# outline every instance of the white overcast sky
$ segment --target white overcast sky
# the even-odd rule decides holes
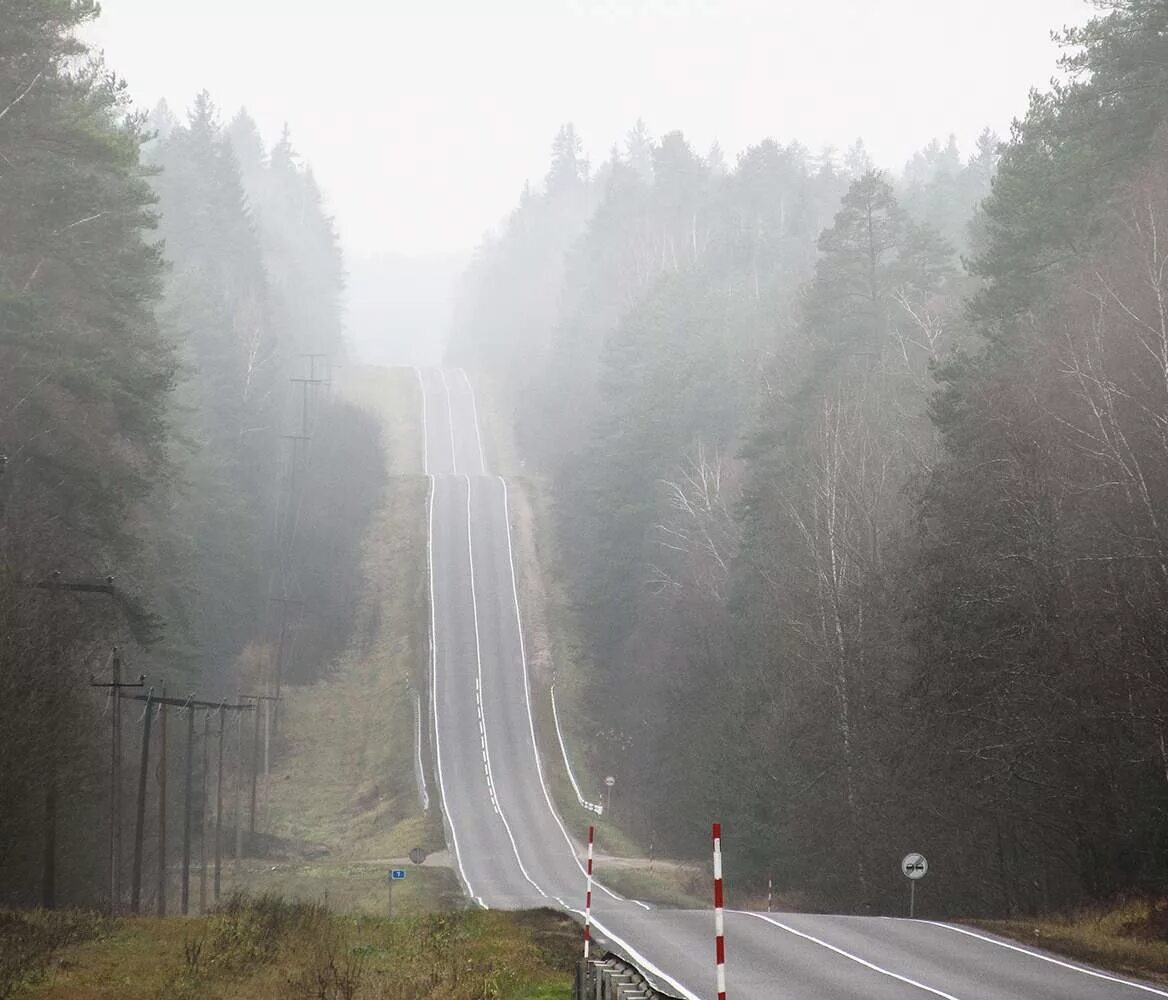
[[[736,152],[764,137],[842,148],[862,136],[878,166],[897,167],[929,139],[955,132],[964,150],[986,124],[1006,135],[1011,119],[1024,111],[1030,87],[1044,87],[1056,70],[1051,28],[1084,21],[1094,12],[1084,0],[452,0],[194,0],[103,0],[103,18],[87,32],[144,107],[163,97],[180,113],[199,89],[208,88],[226,117],[245,104],[270,143],[287,120],[295,143],[325,190],[350,255],[389,251],[418,254],[467,249],[511,209],[525,179],[540,180],[546,169],[550,140],[562,121],[574,121],[596,163],[641,115],[656,136],[679,127],[702,152],[717,139],[732,164]]]

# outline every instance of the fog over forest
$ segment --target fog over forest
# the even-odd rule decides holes
[[[742,889],[808,912],[900,915],[905,888],[895,860],[923,844],[939,863],[933,917],[1035,916],[1168,891],[1168,2],[1000,4],[999,16],[942,26],[940,4],[843,5],[832,37],[820,15],[752,5],[504,5],[497,21],[484,13],[290,9],[281,47],[263,4],[214,52],[190,54],[225,29],[221,5],[176,17],[167,35],[162,3],[0,0],[0,905],[127,909],[132,837],[165,909],[185,809],[195,808],[202,840],[265,863],[314,848],[328,823],[312,811],[344,815],[365,859],[454,846],[422,789],[436,740],[433,519],[423,371],[462,369],[473,407],[484,481],[489,467],[514,489],[505,534],[534,693],[555,689],[567,742],[534,713],[546,768],[573,754],[579,796],[618,796],[601,829],[634,855],[707,865],[711,818],[734,832],[734,873]],[[303,805],[296,782],[313,780],[309,732],[385,731],[407,764],[346,753],[328,795]],[[195,806],[176,798],[132,816],[142,720],[159,702],[173,704],[171,760],[153,763]],[[305,34],[391,27],[401,66],[374,56],[381,42],[362,36],[349,55],[303,59]],[[830,68],[811,86],[745,43],[739,73],[728,37],[757,33],[809,73],[816,58]],[[234,753],[210,835],[212,765],[198,754]],[[394,680],[341,703],[343,686],[383,668]],[[110,766],[111,718],[126,729],[125,752]],[[593,822],[570,794],[559,805],[572,826]],[[431,43],[445,25],[461,76]],[[111,790],[125,783],[122,825],[110,817]]]

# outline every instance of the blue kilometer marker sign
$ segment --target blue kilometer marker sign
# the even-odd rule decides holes
[[[390,871],[389,876],[391,880],[404,880],[407,876],[406,870],[396,869]]]

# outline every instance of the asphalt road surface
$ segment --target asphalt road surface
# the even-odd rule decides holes
[[[464,891],[480,905],[493,908],[557,907],[578,912],[583,898],[584,881],[579,831],[567,831],[550,799],[535,741],[532,703],[512,545],[506,482],[487,471],[472,384],[463,371],[430,369],[417,371],[423,401],[425,470],[430,477],[429,532],[432,646],[431,697],[438,788],[429,790],[446,816],[447,838]],[[966,928],[904,919],[728,911],[726,918],[728,997],[809,1000],[893,1000],[937,997],[952,1000],[1112,1000],[1168,995],[1168,989],[1124,979]],[[665,909],[621,897],[600,883],[593,893],[594,936],[631,959],[663,989],[692,1000],[714,997],[714,934],[712,912]]]

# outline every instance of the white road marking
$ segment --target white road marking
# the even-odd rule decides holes
[[[480,463],[480,475],[486,475],[485,462],[477,410],[477,404],[474,389],[465,370],[460,368],[459,370],[467,386],[470,395],[475,432]]]
[[[569,759],[559,719],[554,693],[554,683],[550,688],[550,698],[553,712],[553,716],[557,737],[561,750],[567,774],[574,792],[580,805],[587,810],[603,816],[603,807],[599,805],[588,802],[583,796],[572,769]]]
[[[686,1000],[702,1000],[699,996],[684,986],[671,976],[666,973],[608,928],[593,914],[590,921],[602,934],[624,950],[627,955],[643,969],[667,983],[673,988],[679,991]],[[566,910],[583,918],[583,911],[564,904],[560,901]]]
[[[545,781],[535,735],[530,687],[518,595],[510,523],[509,496],[506,481],[501,477],[495,477],[502,487],[509,567],[512,587],[513,603],[519,640],[524,686],[524,692],[534,759],[539,780],[548,809],[561,831],[580,872],[586,875],[586,871],[577,854],[576,849],[553,804]],[[622,897],[595,879],[593,883],[614,899],[624,901]]]
[[[418,381],[422,404],[422,447],[423,469],[424,474],[429,474],[428,441],[428,437],[426,397],[425,388],[421,369],[415,366],[414,369]]]
[[[439,372],[446,396],[448,417],[449,433],[451,452],[451,474],[457,474],[457,456],[455,443],[454,422],[451,399],[451,396],[444,369],[439,369]]]
[[[490,765],[489,748],[486,732],[485,715],[481,698],[478,698],[478,709],[483,730],[483,748],[488,787],[492,801],[504,827],[523,876],[546,899],[548,894],[532,879],[523,862],[510,826],[496,798]],[[474,629],[475,634],[478,692],[482,687],[482,669],[481,650],[475,581],[471,519],[471,476],[464,476],[467,488],[467,507],[468,559],[470,570],[470,580]]]
[[[760,919],[794,935],[814,943],[874,971],[946,1000],[960,1000],[953,995],[876,965],[862,958],[812,935],[799,931],[766,914],[732,910],[731,912]]]
[[[437,478],[429,474],[427,558],[428,562],[431,618],[430,624],[431,674],[431,695],[434,732],[434,748],[437,776],[444,818],[449,829],[457,867],[468,896],[476,898],[462,862],[453,819],[448,806],[444,785],[441,756],[441,742],[439,730],[437,686],[437,647],[436,608],[434,596],[433,549],[433,510]]]
[[[916,922],[942,928],[978,939],[1000,947],[1014,951],[1082,974],[1163,997],[1168,997],[1168,992],[1151,986],[1120,978],[1074,964],[1016,945],[987,936],[955,925],[932,921],[918,921]]]
[[[419,694],[415,690],[414,695],[415,734],[415,760],[416,778],[422,807],[424,812],[428,812],[430,807],[429,796],[425,778],[422,751],[421,707]]]

